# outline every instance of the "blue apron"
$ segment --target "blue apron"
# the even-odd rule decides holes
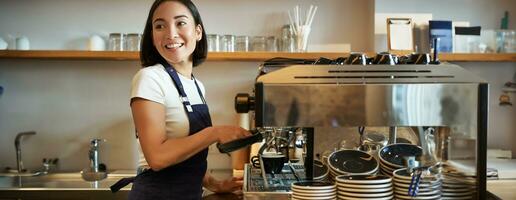
[[[207,169],[207,162],[208,147],[183,162],[173,165],[159,171],[154,171],[151,169],[146,170],[135,177],[122,179],[111,187],[111,191],[115,192],[133,181],[131,190],[129,194],[129,199],[139,200],[144,199],[154,200],[159,199],[175,199],[188,200],[193,199],[197,200],[202,198],[202,181]],[[191,105],[185,92],[178,75],[174,68],[167,63],[162,63],[172,80],[178,91],[189,121],[189,135],[192,135],[212,125],[208,107],[200,89],[194,77],[195,83],[199,94],[204,104]]]

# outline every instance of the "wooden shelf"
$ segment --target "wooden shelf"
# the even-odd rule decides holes
[[[0,50],[0,59],[58,59],[81,60],[139,60],[139,52],[117,51],[82,51],[48,50],[31,50],[27,51],[5,50]],[[320,57],[324,57],[332,59],[339,57],[346,57],[350,53],[324,52],[290,53],[279,52],[210,52],[208,56],[208,61],[254,61],[261,62],[268,59],[276,57],[315,59]],[[444,53],[439,55],[440,61],[453,61],[476,62],[516,62],[516,53],[491,54],[491,53],[484,54],[478,53],[473,54],[461,53]],[[376,53],[367,53],[368,56],[374,56]]]

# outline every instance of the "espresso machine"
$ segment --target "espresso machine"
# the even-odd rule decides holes
[[[456,179],[462,176],[473,181],[477,193],[472,194],[471,199],[486,199],[486,160],[488,101],[488,83],[476,75],[456,65],[448,63],[419,63],[390,64],[363,62],[357,65],[345,61],[350,59],[342,58],[334,60],[328,59],[319,62],[322,58],[317,60],[289,59],[281,59],[262,64],[254,86],[254,94],[238,94],[235,100],[235,105],[238,112],[252,112],[257,133],[242,143],[249,144],[264,140],[275,140],[270,133],[277,129],[288,130],[287,141],[283,146],[293,145],[302,151],[302,159],[297,163],[293,164],[286,160],[288,167],[281,176],[270,177],[251,165],[247,165],[244,172],[244,199],[289,199],[291,182],[314,179],[314,168],[324,151],[332,148],[331,144],[340,138],[355,134],[345,130],[354,130],[358,127],[386,127],[389,143],[395,143],[400,129],[409,130],[419,137],[418,141],[424,150],[419,162],[423,164],[432,165],[438,163],[454,167]],[[432,138],[425,137],[426,130],[432,130]]]

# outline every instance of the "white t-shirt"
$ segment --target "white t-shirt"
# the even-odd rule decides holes
[[[137,97],[159,103],[166,107],[166,134],[169,138],[189,136],[189,123],[187,115],[183,105],[180,100],[178,90],[163,65],[158,64],[140,69],[132,79],[131,99]],[[189,79],[178,73],[179,78],[191,105],[203,104],[202,100],[199,94],[193,79]],[[139,149],[139,158],[138,167],[144,167],[148,166],[141,148],[141,146],[138,139]],[[196,80],[204,97],[205,91],[204,85],[198,80]]]

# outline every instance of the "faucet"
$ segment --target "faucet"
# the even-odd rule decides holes
[[[104,165],[99,163],[99,148],[100,142],[105,142],[105,140],[103,139],[91,139],[90,144],[90,148],[88,156],[89,157],[90,165],[89,167],[82,170],[81,173],[82,178],[87,181],[98,181],[106,178],[107,177],[107,173],[105,167],[101,167],[99,166]]]
[[[21,145],[20,141],[23,136],[34,135],[37,133],[33,131],[28,131],[30,132],[22,132],[17,134],[15,140],[15,145],[17,164],[17,169],[18,173],[22,173],[23,169],[24,170],[21,153]]]
[[[104,142],[106,140],[102,139],[92,139],[90,142],[89,158],[90,164],[90,168],[92,172],[99,172],[99,148],[100,142]]]

